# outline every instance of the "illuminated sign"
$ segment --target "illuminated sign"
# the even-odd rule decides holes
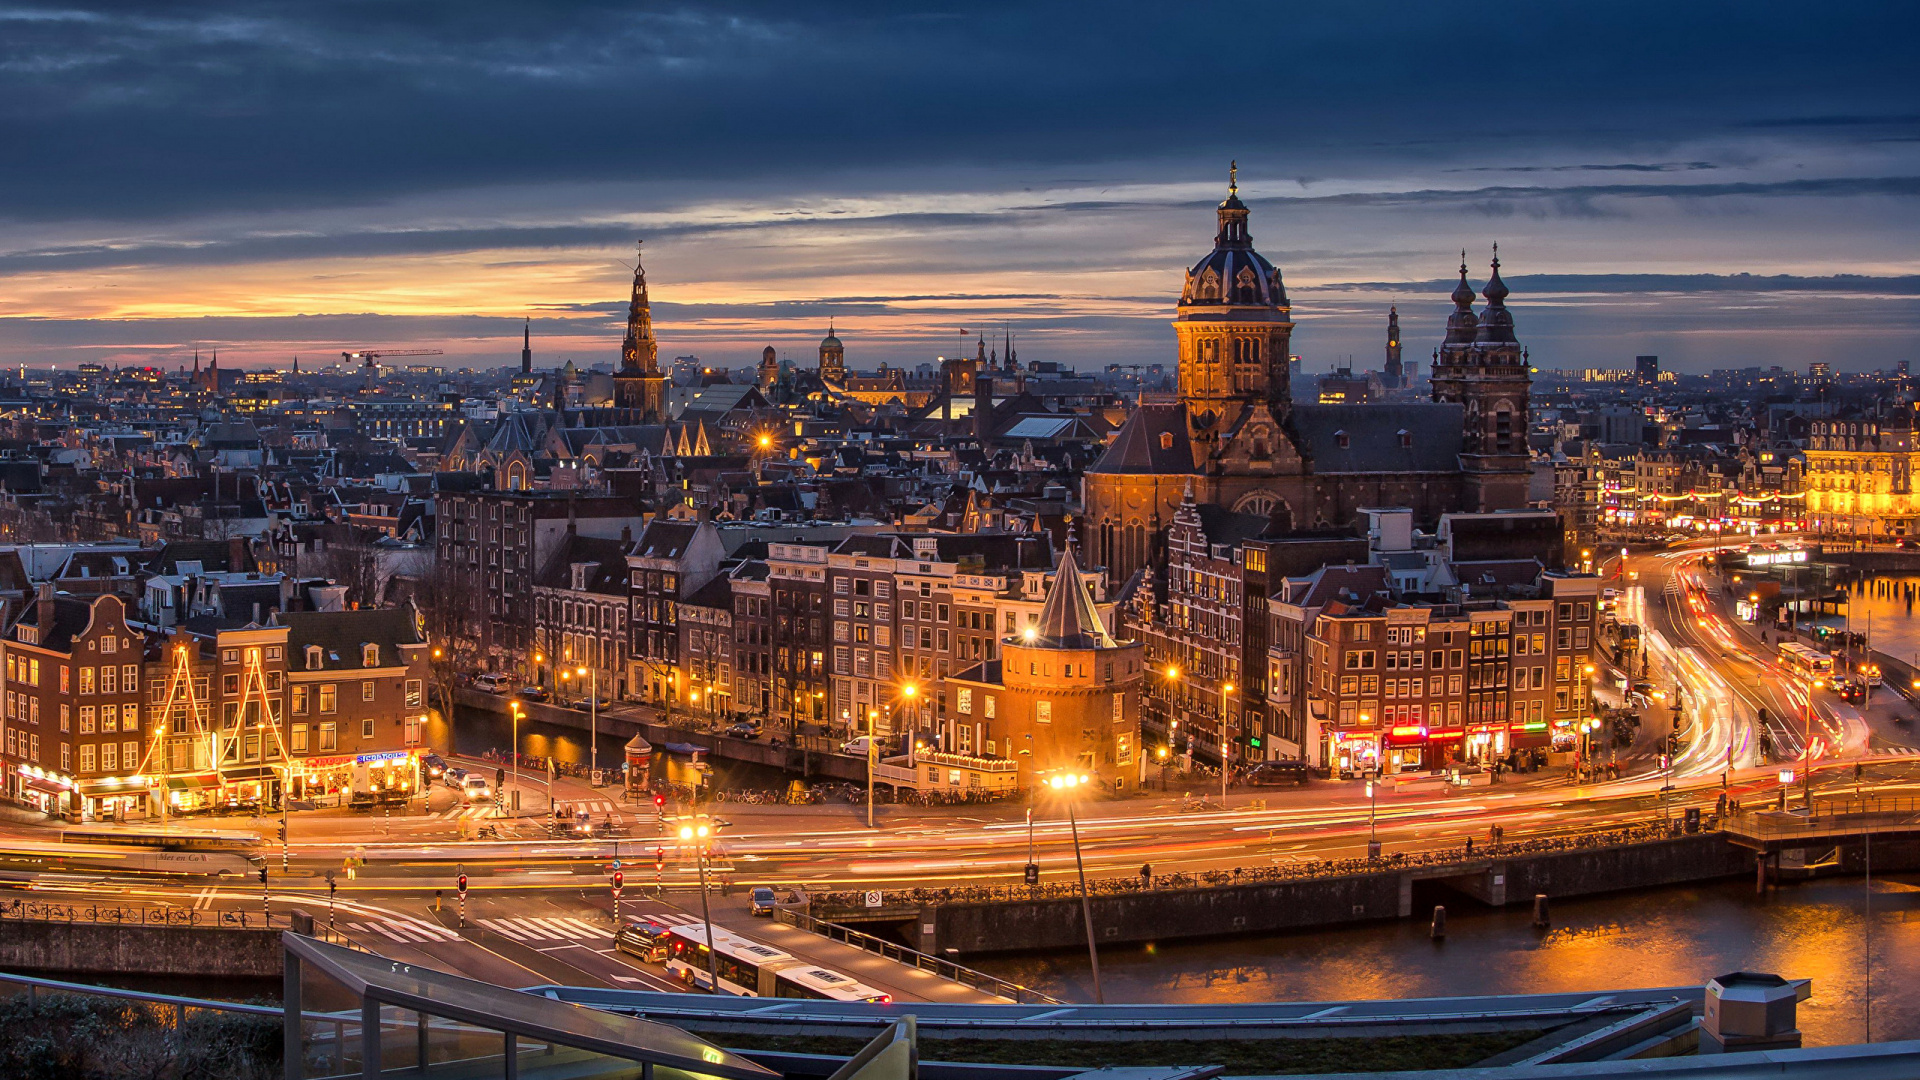
[[[1747,566],[1763,566],[1802,563],[1808,562],[1808,552],[1804,549],[1773,551],[1748,551],[1747,556]]]
[[[355,760],[360,764],[371,764],[404,760],[409,757],[409,752],[404,750],[381,752],[358,755]]]

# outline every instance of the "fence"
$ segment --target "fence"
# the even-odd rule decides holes
[[[1331,860],[1309,860],[1296,863],[1159,875],[1088,879],[1086,888],[1091,895],[1121,895],[1148,891],[1210,888],[1355,875],[1413,868],[1471,864],[1512,857],[1632,845],[1674,838],[1686,834],[1685,822],[1677,820],[1555,836],[1449,848],[1444,850]],[[1036,885],[988,885],[882,891],[882,907],[953,903],[997,903],[1076,898],[1080,892],[1076,882],[1055,882]],[[850,910],[867,908],[866,893],[849,891],[812,893],[813,909]]]
[[[166,906],[140,905],[114,905],[38,902],[17,899],[0,904],[0,920],[151,926],[182,926],[230,929],[293,929],[290,916],[283,913],[268,915],[263,912],[198,910]]]
[[[942,978],[1011,999],[1018,1003],[1063,1004],[1058,1000],[1032,989],[929,954],[924,953],[791,908],[776,908],[776,917],[783,922],[932,973]]]

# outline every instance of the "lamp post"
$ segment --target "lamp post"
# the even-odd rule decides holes
[[[510,703],[511,725],[510,742],[511,740],[512,787],[517,791],[519,786],[518,771],[518,751],[517,726],[521,715],[522,705],[517,701]]]
[[[1231,711],[1230,700],[1236,686],[1231,682],[1225,682],[1222,687],[1221,745],[1222,809],[1225,810],[1228,794],[1228,781],[1230,769],[1229,750],[1230,745],[1229,736]]]
[[[1811,728],[1814,706],[1813,694],[1825,685],[1824,680],[1816,679],[1811,682],[1806,698],[1803,745],[1802,780],[1804,800],[1810,819],[1813,811],[1811,791]]]
[[[710,824],[703,819],[695,823],[682,825],[679,830],[679,838],[684,846],[691,845],[694,850],[698,867],[707,949],[707,963],[710,980],[709,991],[716,995],[720,993],[717,976],[717,964],[709,902],[707,865],[708,853],[712,835]]]
[[[590,678],[590,770],[589,777],[590,783],[597,783],[597,667],[591,669],[591,675],[588,667],[582,666],[576,669],[579,676]]]
[[[1366,793],[1369,799],[1369,826],[1368,859],[1372,861],[1379,858],[1380,848],[1377,838],[1377,806],[1378,778],[1366,780]]]
[[[1072,791],[1091,782],[1089,775],[1069,772],[1055,772],[1047,781],[1048,786],[1062,794],[1069,818],[1078,876],[1081,903],[1096,999],[1096,1003],[1104,1004],[1104,998],[1082,854],[1078,833]]]

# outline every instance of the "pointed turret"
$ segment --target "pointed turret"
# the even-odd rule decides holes
[[[1477,327],[1478,319],[1472,308],[1475,294],[1467,279],[1467,266],[1463,249],[1459,273],[1459,280],[1451,295],[1455,308],[1448,318],[1445,345],[1467,345],[1473,342]]]
[[[635,270],[631,293],[626,334],[622,345],[622,372],[652,374],[658,371],[658,346],[653,334],[650,311],[650,302],[643,263],[637,250]]]
[[[532,365],[532,354],[530,344],[530,317],[528,317],[523,326],[523,347],[521,355],[521,370],[523,375],[531,373]]]
[[[1503,304],[1510,292],[1499,275],[1500,264],[1497,242],[1493,249],[1490,279],[1482,293],[1488,304],[1479,320],[1475,341],[1484,344],[1516,344],[1512,315]]]
[[[1058,566],[1032,640],[1027,642],[1028,646],[1081,649],[1116,647],[1116,643],[1102,621],[1086,584],[1080,573],[1073,552],[1073,542],[1069,539]]]

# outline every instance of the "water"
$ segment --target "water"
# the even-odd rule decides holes
[[[1908,663],[1914,663],[1920,656],[1920,620],[1916,620],[1908,602],[1908,591],[1912,590],[1914,603],[1920,603],[1920,576],[1871,579],[1848,591],[1851,627],[1857,633],[1868,633],[1871,616],[1871,640],[1875,649]]]
[[[1744,969],[1813,980],[1813,998],[1799,1006],[1798,1022],[1809,1046],[1859,1042],[1864,1037],[1866,893],[1862,879],[1835,879],[1784,885],[1761,899],[1746,880],[1553,903],[1551,930],[1535,930],[1528,905],[1494,911],[1443,893],[1414,910],[1425,915],[1434,899],[1447,904],[1449,936],[1442,942],[1429,941],[1425,917],[1366,926],[1253,938],[1101,949],[1104,994],[1109,1002],[1233,1002],[1367,999],[1622,989],[1703,984],[1714,976]],[[1920,965],[1920,887],[1906,876],[1874,880],[1872,902],[1872,1019],[1874,1040],[1920,1038],[1920,983],[1908,974]],[[973,966],[1068,1001],[1092,1001],[1092,987],[1084,951],[1036,956],[975,958]]]
[[[624,747],[630,735],[611,734],[603,727],[595,741],[583,730],[524,719],[517,725],[520,752],[541,757],[552,756],[559,762],[587,766],[590,760],[590,742],[597,741],[598,763],[602,769],[616,769],[624,759]],[[491,750],[504,752],[515,737],[509,716],[478,709],[460,708],[451,732],[443,739],[438,732],[429,732],[435,745],[451,745],[453,752],[474,757]],[[708,756],[716,787],[731,789],[783,790],[791,777],[780,769]],[[664,776],[663,754],[655,753],[654,776]]]

